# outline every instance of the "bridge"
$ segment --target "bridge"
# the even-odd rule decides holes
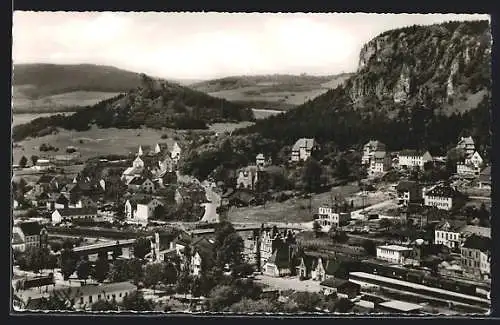
[[[266,223],[264,227],[272,227],[275,225],[280,229],[285,229],[290,230],[301,231],[307,228],[300,224],[271,223]],[[240,225],[233,226],[236,232],[254,231],[261,229],[261,225],[253,224],[244,224]],[[209,234],[213,234],[216,230],[213,228],[208,228],[204,229],[196,229],[187,231],[190,235],[195,236],[201,236]]]

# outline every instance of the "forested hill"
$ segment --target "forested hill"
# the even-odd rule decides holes
[[[62,116],[43,118],[39,118],[27,124],[17,126],[13,128],[13,137],[15,141],[19,141],[29,136],[35,136],[48,133],[47,129],[59,127],[76,130],[86,130],[93,124],[106,128],[110,127],[127,128],[137,128],[141,126],[156,128],[168,127],[182,129],[188,129],[207,128],[207,123],[233,121],[253,120],[253,112],[244,106],[230,102],[226,100],[212,97],[204,93],[187,88],[178,84],[154,79],[143,74],[140,77],[140,86],[130,91],[81,110],[70,116]]]
[[[133,72],[124,70],[109,66],[104,66],[89,64],[68,65],[48,64],[40,64],[15,64],[13,71],[13,85],[17,88],[27,97],[33,99],[53,95],[77,91],[94,91],[115,93],[118,92],[125,92],[140,86],[140,74]]]
[[[484,148],[489,146],[491,67],[491,34],[488,21],[452,22],[427,26],[414,26],[385,32],[367,43],[361,50],[358,71],[342,86],[326,93],[286,113],[259,121],[253,126],[238,131],[239,134],[258,133],[267,138],[277,140],[288,146],[301,137],[314,137],[321,142],[333,141],[342,147],[361,144],[371,138],[376,138],[388,144],[391,149],[428,147],[434,150],[441,150],[455,143],[459,135],[465,133],[473,135]]]

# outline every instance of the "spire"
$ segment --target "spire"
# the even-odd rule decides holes
[[[142,146],[139,146],[138,153],[137,152],[138,156],[142,156],[143,154]]]

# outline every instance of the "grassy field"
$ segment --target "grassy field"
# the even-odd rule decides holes
[[[173,136],[182,137],[182,132],[173,130],[166,130],[164,131],[144,128],[135,130],[110,128],[108,129],[101,129],[95,127],[86,131],[80,132],[64,130],[60,130],[59,133],[37,138],[30,138],[23,141],[19,142],[20,147],[13,148],[13,160],[16,164],[23,155],[29,159],[32,155],[42,155],[38,149],[41,144],[45,143],[53,146],[59,148],[59,152],[50,152],[46,154],[64,154],[65,150],[67,146],[76,146],[81,154],[82,159],[86,159],[95,156],[109,154],[125,154],[136,151],[139,145],[148,145],[152,146],[159,142],[173,142]],[[161,139],[162,134],[167,134],[170,139]]]
[[[305,198],[293,198],[283,202],[268,202],[265,206],[261,206],[237,208],[233,207],[228,213],[228,220],[235,223],[242,222],[254,222],[258,223],[267,222],[308,222],[313,220],[313,214],[317,212],[320,205],[331,204],[337,195],[342,198],[345,198],[350,205],[352,199],[355,208],[360,208],[364,205],[372,205],[387,200],[387,196],[382,194],[369,196],[365,199],[358,195],[359,187],[353,184],[336,187],[329,192],[313,195],[311,202],[311,212],[309,209],[309,199]]]
[[[14,112],[46,112],[57,111],[58,109],[70,107],[82,107],[96,104],[101,101],[118,95],[120,93],[112,92],[86,91],[77,91],[42,97],[43,98],[31,99],[23,95],[21,91],[14,90],[12,100]]]
[[[259,83],[255,85],[238,87],[240,88],[227,89],[216,91],[208,91],[209,95],[226,99],[230,101],[263,101],[283,104],[283,109],[288,109],[290,105],[297,106],[326,92],[330,89],[335,88],[344,82],[351,75],[332,76],[332,80],[322,83],[287,84],[265,83]]]
[[[73,113],[71,112],[62,112],[60,113],[16,113],[12,114],[12,126],[14,126],[27,123],[37,118],[42,117],[46,117],[58,114],[69,115]]]
[[[243,128],[248,126],[253,125],[253,122],[243,121],[244,122],[234,123],[215,123],[210,125],[209,128],[211,131],[219,133],[228,132],[230,132],[240,128]]]

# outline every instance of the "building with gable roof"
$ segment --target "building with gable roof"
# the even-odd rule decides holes
[[[364,165],[369,165],[374,153],[377,152],[385,152],[386,150],[386,145],[381,142],[377,140],[370,140],[370,141],[366,143],[363,147],[363,152],[362,159],[361,163]]]
[[[492,240],[488,237],[484,237],[473,234],[465,240],[461,248],[461,254],[462,268],[465,273],[478,279],[487,279],[491,277],[491,271],[490,267],[491,257]]]
[[[92,221],[97,219],[97,208],[72,208],[70,209],[55,209],[51,216],[52,224],[56,225],[64,221],[71,221],[76,219],[83,220],[90,220]]]
[[[147,196],[137,196],[137,197],[129,199],[125,202],[124,209],[125,219],[127,223],[147,225],[149,221],[154,215],[155,210],[159,206],[164,206],[163,202],[156,198],[152,198]]]
[[[464,226],[463,222],[448,221],[444,221],[436,226],[434,233],[434,243],[438,245],[443,245],[448,247],[451,249],[458,249],[462,242],[462,235],[461,230]]]
[[[314,151],[318,149],[318,145],[314,138],[301,138],[296,141],[292,148],[291,157],[290,161],[294,162],[305,161],[311,156]]]
[[[155,183],[149,178],[145,177],[141,175],[142,176],[136,176],[129,181],[127,185],[129,190],[137,192],[152,193],[154,193],[156,188]]]
[[[433,159],[429,152],[430,151],[418,150],[403,150],[398,153],[398,166],[401,168],[414,168],[418,167],[422,169],[427,162],[433,161]]]
[[[416,203],[422,203],[422,192],[420,187],[418,183],[414,181],[405,180],[401,180],[398,184],[396,188],[398,197],[398,203],[404,206],[408,206],[409,204]]]
[[[423,197],[425,206],[433,206],[439,209],[450,211],[456,202],[460,195],[459,192],[449,185],[444,184],[442,185],[438,185],[430,190],[423,189]]]
[[[491,189],[491,166],[488,166],[482,170],[479,175],[478,184],[477,186],[481,189]]]
[[[46,236],[47,232],[45,228],[41,226],[38,222],[21,222],[14,226],[12,231],[13,235],[13,245],[15,241],[15,247],[21,251],[35,247],[40,247],[44,244],[46,244]]]
[[[369,173],[372,175],[380,174],[386,172],[391,168],[392,164],[392,160],[390,156],[384,151],[374,151],[370,159],[369,168]]]
[[[466,137],[461,137],[457,144],[457,146],[456,148],[461,150],[467,155],[472,155],[476,149],[474,141],[472,137],[470,136]]]

